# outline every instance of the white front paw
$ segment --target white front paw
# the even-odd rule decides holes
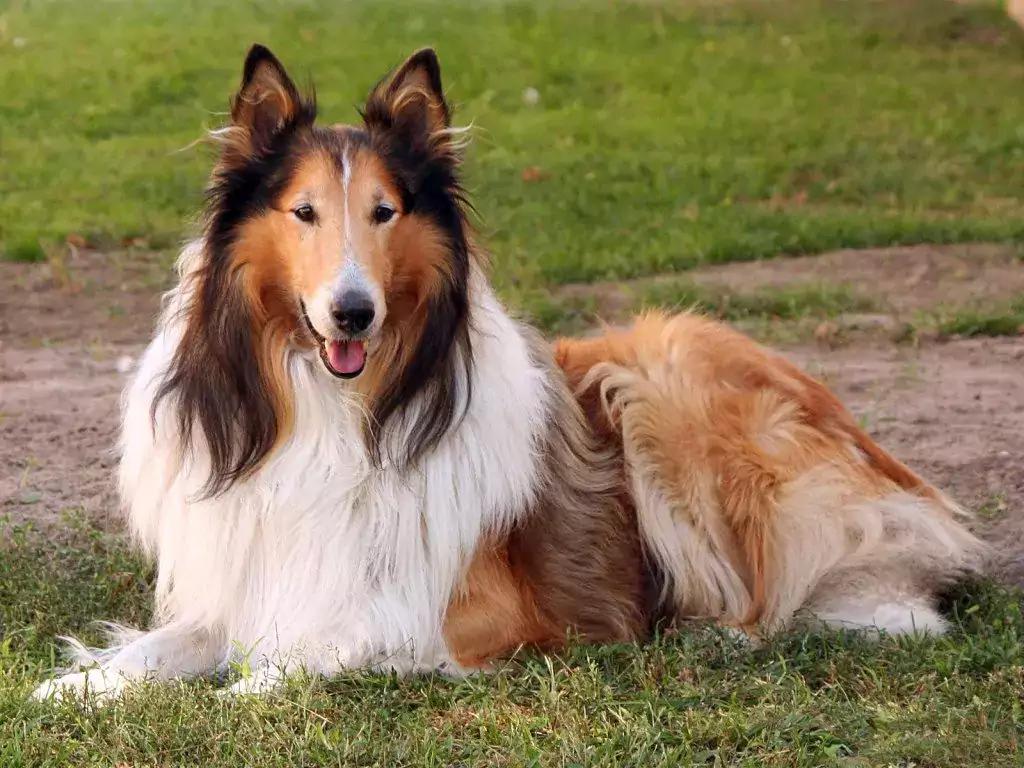
[[[72,700],[84,703],[89,702],[102,705],[108,703],[122,694],[129,682],[128,678],[117,672],[100,668],[95,668],[87,671],[67,674],[45,681],[34,690],[31,696],[34,700],[42,702]]]
[[[267,664],[261,664],[252,672],[242,677],[226,688],[221,689],[218,693],[222,696],[230,696],[265,695],[282,686],[285,678],[285,673]]]

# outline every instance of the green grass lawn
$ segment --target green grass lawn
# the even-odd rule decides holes
[[[294,2],[271,4],[157,0],[89,3],[15,1],[0,17],[0,242],[8,258],[36,258],[71,233],[100,245],[143,236],[155,247],[174,246],[197,208],[211,157],[203,148],[183,149],[221,121],[247,46],[256,39],[271,46],[300,80],[314,79],[325,119],[351,121],[369,86],[411,50],[426,43],[438,47],[458,118],[477,127],[467,175],[503,290],[526,292],[550,283],[641,275],[700,263],[755,258],[779,252],[804,253],[835,247],[928,241],[1003,240],[1024,237],[1024,55],[1024,37],[995,6],[933,2],[819,3],[802,0],[772,3],[395,3]],[[523,90],[532,86],[541,96],[535,107],[524,103]]]
[[[790,636],[753,650],[710,627],[692,626],[643,647],[576,648],[559,658],[518,658],[491,676],[457,681],[431,677],[408,679],[353,673],[330,681],[296,680],[285,690],[263,699],[222,699],[208,683],[149,687],[108,708],[82,710],[70,703],[53,707],[27,702],[24,696],[53,663],[52,634],[76,630],[94,638],[85,623],[99,616],[144,623],[149,603],[149,571],[118,542],[71,518],[72,540],[58,547],[21,527],[0,551],[0,616],[7,631],[0,646],[0,766],[319,766],[323,765],[408,766],[879,766],[992,767],[1021,765],[1024,734],[1024,622],[1018,597],[985,583],[962,589],[949,602],[954,631],[946,638],[888,639],[876,644],[853,635]]]
[[[843,247],[931,241],[1024,240],[1024,37],[994,5],[928,2],[610,3],[541,2],[352,3],[300,0],[272,4],[158,0],[91,3],[13,0],[0,8],[0,249],[6,259],[42,259],[72,234],[102,247],[141,237],[156,249],[173,250],[199,205],[211,154],[189,144],[220,121],[250,42],[270,44],[300,81],[314,77],[325,120],[350,120],[371,83],[418,45],[436,45],[459,119],[477,126],[466,173],[501,290],[553,327],[588,307],[554,307],[544,290],[560,283],[641,276],[715,262]],[[310,766],[314,765],[503,766],[1007,766],[1024,764],[1024,629],[1019,596],[986,583],[962,589],[949,603],[954,629],[948,637],[869,642],[851,635],[783,637],[760,649],[745,648],[710,627],[687,627],[646,647],[578,648],[560,658],[516,659],[493,676],[457,682],[350,674],[329,682],[297,681],[280,694],[252,701],[219,699],[207,683],[147,689],[108,709],[46,708],[24,698],[55,661],[54,635],[74,631],[96,639],[87,622],[99,618],[146,623],[152,574],[118,539],[73,516],[60,544],[21,526],[0,536],[0,766]],[[636,296],[637,303],[699,304],[723,317],[830,315],[870,307],[870,295],[830,287],[729,298],[681,279]],[[982,333],[1024,322],[1018,302],[987,314],[949,319],[951,333]],[[540,92],[536,106],[523,102],[526,87]]]

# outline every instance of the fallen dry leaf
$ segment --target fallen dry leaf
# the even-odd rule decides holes
[[[817,341],[829,344],[831,345],[836,339],[839,333],[839,327],[836,323],[829,321],[824,321],[817,326],[814,331],[814,337]]]
[[[521,174],[521,177],[524,182],[531,183],[539,181],[545,178],[547,174],[538,166],[529,166],[524,168]]]

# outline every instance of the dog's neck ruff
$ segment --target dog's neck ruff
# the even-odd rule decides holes
[[[158,622],[204,626],[223,642],[226,659],[234,648],[336,645],[343,638],[347,666],[390,657],[389,666],[434,666],[445,651],[440,632],[445,608],[480,539],[507,530],[536,498],[538,445],[548,420],[550,375],[533,356],[523,328],[508,316],[481,273],[472,275],[470,321],[474,365],[469,367],[473,396],[463,417],[419,463],[400,472],[387,462],[375,467],[361,439],[365,409],[360,399],[330,375],[312,352],[292,351],[288,366],[295,407],[293,432],[257,471],[211,499],[200,498],[209,464],[201,439],[184,455],[173,417],[173,397],[160,402],[151,427],[150,411],[155,391],[182,334],[183,312],[195,258],[194,245],[181,256],[182,284],[169,294],[162,321],[127,392],[120,481],[132,530],[158,561]],[[401,418],[387,436],[389,440],[403,440]],[[405,408],[411,422],[420,404],[414,401]]]

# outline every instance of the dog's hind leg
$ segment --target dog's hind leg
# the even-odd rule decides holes
[[[832,595],[825,599],[813,599],[798,615],[798,623],[808,627],[823,626],[832,628],[864,631],[873,636],[881,634],[897,635],[918,634],[941,635],[947,630],[947,623],[935,608],[927,597],[908,594],[873,594],[869,591],[862,594],[851,593]]]
[[[170,625],[148,632],[140,632],[110,624],[108,629],[113,644],[107,649],[89,649],[76,640],[67,638],[75,667],[88,667],[80,671],[72,672],[45,681],[34,690],[33,698],[40,700],[71,698],[101,702],[118,697],[129,684],[149,680],[166,680],[191,677],[212,673],[222,660],[219,653],[221,647],[206,630]]]

